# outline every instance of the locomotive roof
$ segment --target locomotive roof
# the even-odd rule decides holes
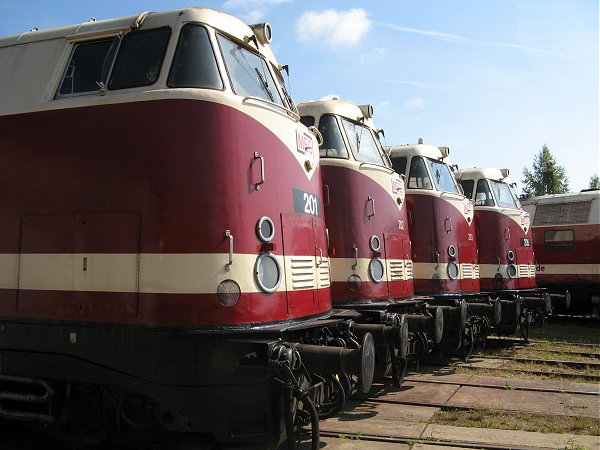
[[[385,148],[391,158],[398,157],[403,157],[422,156],[436,160],[442,160],[442,153],[439,147],[429,144],[401,144],[403,145],[389,146]],[[447,157],[443,158],[443,160],[447,164],[452,166],[451,160]]]
[[[475,167],[471,168],[460,169],[456,174],[457,178],[461,180],[465,179],[469,179],[473,180],[478,179],[488,179],[496,181],[500,181],[508,184],[512,184],[512,180],[507,176],[503,176],[502,171],[496,168],[479,168]]]
[[[334,98],[329,100],[303,102],[296,104],[300,115],[311,115],[317,117],[326,114],[332,114],[344,117],[354,121],[359,121],[363,123],[367,126],[376,131],[377,129],[371,117],[362,110],[360,105],[357,105],[338,98]],[[368,104],[362,107],[364,108],[368,108]]]
[[[553,194],[529,197],[521,200],[522,205],[549,204],[554,203],[562,203],[600,200],[600,190],[583,190],[583,191],[576,193]]]
[[[168,26],[172,29],[174,35],[179,32],[180,27],[187,23],[198,23],[205,24],[242,43],[247,43],[250,37],[258,37],[249,44],[243,44],[255,48],[258,44],[260,52],[275,69],[279,67],[269,45],[263,43],[260,36],[260,26],[254,29],[237,18],[228,14],[208,8],[190,8],[160,12],[145,12],[141,14],[106,20],[85,22],[80,24],[45,30],[27,32],[17,35],[0,37],[0,96],[3,100],[0,104],[0,114],[30,112],[35,110],[70,107],[97,102],[100,96],[91,96],[83,95],[70,98],[69,102],[55,101],[56,86],[63,73],[74,43],[107,38],[138,29],[144,30]],[[119,91],[119,95],[129,92],[156,90],[156,88],[149,89],[145,88]],[[103,102],[113,101],[104,97]]]
[[[19,34],[0,37],[0,48],[10,46],[63,38],[74,40],[89,38],[111,32],[128,31],[137,28],[149,28],[158,26],[171,25],[178,23],[195,22],[204,23],[240,39],[253,34],[251,28],[239,19],[226,13],[209,8],[201,7],[191,7],[183,9],[172,10],[161,12],[144,12],[140,14],[98,21],[94,20],[73,25],[43,30],[32,30]],[[268,46],[260,45],[261,54],[275,64],[274,56]]]

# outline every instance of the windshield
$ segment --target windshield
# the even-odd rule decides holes
[[[330,115],[325,115],[321,117],[319,124],[319,130],[323,137],[323,143],[320,148],[320,157],[329,157],[348,158],[349,156],[340,129],[334,116]]]
[[[518,208],[510,188],[506,183],[490,180],[492,188],[493,194],[496,200],[496,202],[499,206],[507,208]]]
[[[283,102],[270,71],[267,63],[262,57],[218,34],[218,39],[231,81],[235,92],[239,95],[257,97],[283,106]]]
[[[379,147],[376,142],[371,131],[368,127],[352,122],[346,119],[342,119],[342,123],[350,146],[357,160],[380,165],[386,165],[379,150]]]
[[[436,187],[439,191],[461,194],[456,183],[454,176],[447,165],[441,162],[430,159],[426,159]]]

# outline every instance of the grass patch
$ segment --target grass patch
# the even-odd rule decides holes
[[[600,436],[600,419],[581,417],[557,416],[523,412],[510,412],[494,409],[489,410],[481,409],[464,410],[450,409],[436,412],[427,423],[467,427],[488,428],[510,430],[517,430],[548,433],[568,433],[584,435]]]
[[[542,327],[535,327],[530,330],[529,338],[533,341],[562,342],[567,342],[573,344],[581,343],[584,344],[591,344],[600,347],[600,332],[597,325],[593,324],[582,324],[562,322],[552,323],[547,321]]]

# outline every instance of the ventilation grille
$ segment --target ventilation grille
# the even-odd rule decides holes
[[[473,265],[471,264],[462,264],[462,277],[465,279],[473,279]]]
[[[329,287],[331,283],[330,276],[330,262],[329,258],[324,257],[321,263],[318,268],[319,282],[319,286],[322,288]]]
[[[414,276],[413,273],[413,264],[412,260],[407,260],[406,263],[405,267],[406,271],[406,279],[408,280],[412,280]]]
[[[529,265],[525,265],[522,264],[518,265],[518,277],[521,278],[528,278],[529,276]]]
[[[583,201],[581,202],[574,202],[554,204],[538,204],[535,214],[533,225],[567,224],[576,223],[587,223],[589,219],[592,201]]]
[[[304,257],[291,257],[292,284],[293,290],[298,290],[315,289],[315,269],[314,258],[310,256]],[[329,277],[328,273],[326,277]]]
[[[389,260],[389,265],[390,281],[399,281],[404,280],[404,271],[405,269],[403,260]]]
[[[475,279],[479,279],[480,277],[480,268],[479,264],[477,264],[473,266],[473,278]]]

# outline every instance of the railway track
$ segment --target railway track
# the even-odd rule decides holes
[[[464,441],[450,440],[441,440],[437,438],[417,438],[410,436],[387,436],[363,434],[361,432],[360,440],[362,446],[364,443],[364,448],[368,448],[368,442],[377,442],[393,444],[405,444],[409,445],[420,444],[442,448],[449,447],[455,448],[459,447],[462,448],[486,450],[532,450],[533,447],[518,446],[512,445],[495,445],[476,443]],[[319,436],[342,439],[351,439],[356,436],[341,433],[326,431],[321,431]],[[305,450],[309,448],[300,446],[300,450]]]
[[[519,391],[544,392],[555,393],[567,393],[572,394],[600,396],[600,391],[595,391],[591,390],[587,391],[568,389],[550,388],[526,386],[501,385],[489,383],[473,383],[468,381],[466,382],[443,380],[424,379],[419,377],[407,376],[403,381],[409,381],[412,383],[419,383],[438,384],[460,386],[480,387],[505,390],[507,389]]]

